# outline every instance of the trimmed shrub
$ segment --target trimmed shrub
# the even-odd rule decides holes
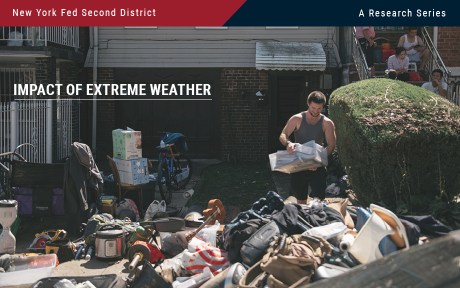
[[[354,191],[363,205],[378,203],[399,212],[427,212],[434,200],[450,201],[460,193],[460,108],[441,97],[420,87],[394,80],[377,78],[360,81],[339,88],[331,94],[329,115],[335,124],[337,136],[337,147],[340,160],[349,176]]]

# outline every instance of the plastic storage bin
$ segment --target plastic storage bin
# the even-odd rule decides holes
[[[54,287],[55,284],[64,279],[67,279],[73,282],[80,283],[84,283],[82,282],[88,281],[95,286],[99,288],[105,288],[118,287],[115,285],[119,282],[116,274],[108,274],[108,275],[92,276],[81,276],[73,277],[75,276],[55,277],[43,278],[36,282],[33,286],[35,288],[45,288]],[[120,285],[117,286],[120,287]]]
[[[26,256],[11,256],[13,259],[13,265],[8,272],[0,273],[0,287],[8,286],[28,284],[33,283],[43,278],[49,277],[51,274],[53,269],[56,265],[57,259],[56,254],[47,254],[49,255]]]

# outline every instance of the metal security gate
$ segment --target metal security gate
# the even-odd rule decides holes
[[[5,67],[0,68],[0,152],[5,152],[14,150],[19,144],[26,143],[30,143],[34,145],[35,149],[23,149],[19,152],[25,156],[28,161],[40,163],[49,163],[60,161],[70,155],[70,146],[72,142],[80,140],[80,118],[79,101],[70,99],[37,99],[33,96],[29,96],[25,99],[14,95],[14,84],[28,84],[35,83],[35,69],[29,64],[21,64],[21,67],[5,65],[1,65]]]
[[[61,160],[70,155],[70,146],[72,142],[78,140],[79,136],[78,102],[70,100],[58,100],[49,99],[45,100],[25,100],[9,102],[0,104],[0,140],[0,151],[4,152],[13,150],[19,145],[25,143],[33,144],[35,149],[26,149],[18,151],[25,156],[28,161],[40,163],[51,163],[55,160]],[[52,120],[56,114],[56,121]],[[56,123],[54,127],[52,123]]]

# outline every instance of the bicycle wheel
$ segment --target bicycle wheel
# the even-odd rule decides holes
[[[157,183],[161,197],[168,204],[170,204],[172,198],[171,187],[171,180],[169,171],[168,166],[165,162],[161,161],[160,162],[158,166]]]
[[[181,155],[176,156],[173,165],[173,171],[171,177],[171,184],[172,186],[175,190],[182,189],[188,184],[191,178],[192,174],[192,163],[189,157],[181,154]]]

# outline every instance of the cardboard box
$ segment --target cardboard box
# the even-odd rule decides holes
[[[113,150],[113,157],[118,158],[124,160],[134,159],[142,157],[142,146],[141,131],[133,131],[120,129],[112,130]]]
[[[125,160],[114,158],[114,160],[120,175],[120,181],[125,184],[135,185],[140,184],[144,184],[149,182],[148,163],[147,158],[142,158],[127,160]]]

